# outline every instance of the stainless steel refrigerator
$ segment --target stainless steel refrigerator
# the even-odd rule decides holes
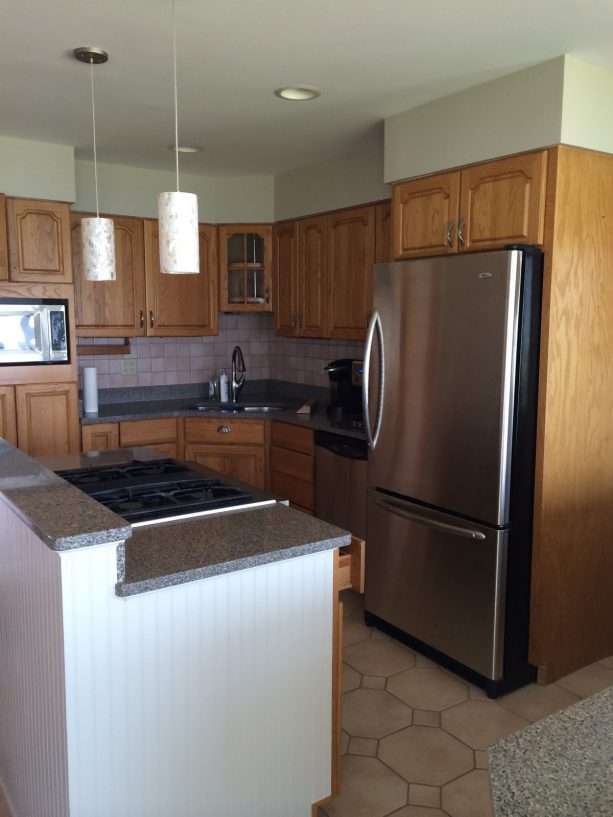
[[[493,697],[533,679],[536,671],[527,662],[540,310],[542,282],[542,253],[525,247],[375,265],[374,272],[374,305],[367,336],[364,373],[364,406],[369,449],[365,604],[367,623],[378,625],[480,685]]]

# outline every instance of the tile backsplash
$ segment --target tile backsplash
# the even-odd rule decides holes
[[[248,380],[275,379],[326,387],[329,381],[323,369],[329,361],[345,357],[359,359],[363,356],[363,343],[359,342],[276,337],[274,333],[274,316],[270,314],[238,315],[220,314],[219,319],[219,335],[214,337],[164,338],[132,338],[130,355],[78,355],[80,387],[82,366],[97,366],[99,388],[110,388],[197,383],[208,381],[212,369],[230,368],[232,352],[235,345],[240,345],[244,356]],[[122,343],[122,338],[78,339],[83,344],[97,344]],[[123,360],[135,360],[136,374],[122,374]]]

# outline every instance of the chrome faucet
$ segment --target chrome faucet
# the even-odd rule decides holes
[[[239,392],[243,385],[245,380],[245,373],[246,371],[244,359],[241,350],[239,346],[235,346],[232,354],[231,373],[231,400],[233,403],[237,402]],[[237,372],[241,376],[237,378]]]

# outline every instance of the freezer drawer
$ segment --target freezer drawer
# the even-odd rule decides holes
[[[366,576],[366,610],[433,648],[492,680],[502,678],[503,661],[506,564],[508,531],[494,529],[420,506],[374,489],[368,489]]]

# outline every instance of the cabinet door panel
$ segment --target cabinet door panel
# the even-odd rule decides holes
[[[345,211],[328,216],[328,238],[327,257],[328,291],[327,336],[331,338],[360,340],[365,338],[367,321],[372,308],[372,269],[374,261],[375,228],[374,207],[370,206]]]
[[[159,262],[159,230],[157,221],[145,220],[144,227],[147,313],[146,318],[146,331],[148,335],[161,336],[200,336],[217,334],[217,287],[215,228],[211,225],[200,225],[200,273],[183,275],[161,274]]]
[[[197,444],[185,444],[185,459],[193,461],[256,487],[265,488],[265,454],[263,446],[233,446]]]
[[[298,300],[298,228],[297,221],[284,224],[275,225],[273,229],[273,252],[275,319],[276,334],[284,336],[296,336],[298,332],[298,322],[297,318],[299,309]]]
[[[16,406],[15,405],[15,392],[13,386],[0,386],[0,436],[13,446],[17,446]]]
[[[116,263],[116,281],[97,282],[84,280],[80,220],[87,214],[73,213],[71,217],[72,252],[75,282],[75,306],[77,334],[89,337],[102,336],[136,336],[145,334],[144,323],[145,313],[143,230],[142,219],[112,216],[114,224]]]
[[[84,452],[109,450],[119,448],[119,429],[117,423],[99,423],[95,424],[82,426],[82,448]]]
[[[305,219],[299,221],[299,298],[300,302],[299,317],[299,334],[306,337],[314,337],[321,338],[326,336],[325,317],[325,300],[327,288],[326,261],[326,216]]]
[[[270,312],[273,308],[272,279],[272,224],[223,224],[218,226],[220,295],[219,304],[220,311],[231,312]]]
[[[7,218],[10,271],[10,280],[27,282],[31,281],[65,283],[72,283],[72,274],[70,236],[70,213],[68,204],[60,202],[19,199],[7,199]]]
[[[456,235],[455,231],[459,202],[460,177],[458,172],[438,174],[408,181],[394,185],[392,196],[393,240],[394,258],[399,259],[431,255],[448,254],[456,251]]]
[[[7,225],[6,220],[6,197],[2,194],[0,194],[0,281],[7,281],[9,276],[8,253]]]
[[[53,384],[19,385],[15,387],[16,393],[18,441],[20,448],[33,457],[74,453],[80,451],[80,438],[78,414],[77,385],[73,383],[63,384]]]
[[[459,246],[460,250],[477,250],[501,247],[511,243],[543,244],[543,238],[547,152],[520,155],[470,167],[461,172],[460,216],[466,220],[462,231],[464,244]]]

